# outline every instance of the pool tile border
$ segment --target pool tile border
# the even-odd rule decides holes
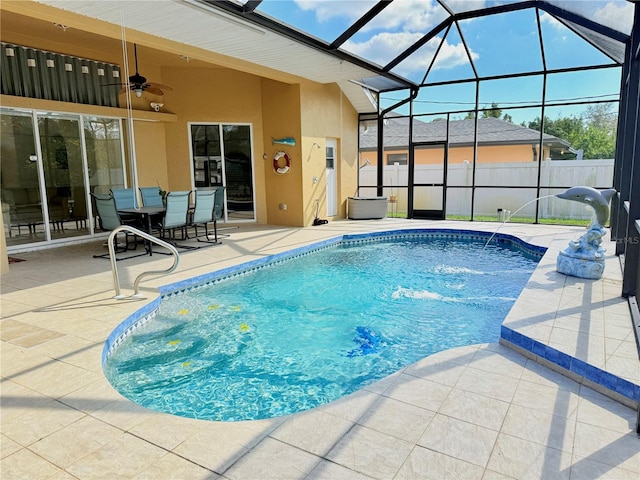
[[[510,347],[524,355],[573,379],[579,383],[584,384],[632,408],[637,408],[640,398],[640,386],[630,381],[606,371],[526,336],[506,326],[501,325],[500,343]]]

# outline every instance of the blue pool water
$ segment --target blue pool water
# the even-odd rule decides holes
[[[501,323],[534,270],[542,251],[502,235],[485,249],[486,235],[450,235],[436,234],[387,235],[342,241],[292,258],[264,264],[239,275],[226,275],[206,286],[163,297],[156,315],[113,343],[104,362],[105,373],[115,388],[128,398],[149,408],[186,417],[230,421],[267,418],[293,413],[327,403],[359,389],[435,352],[463,345],[498,341]]]

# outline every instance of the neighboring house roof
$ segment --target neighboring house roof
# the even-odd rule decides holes
[[[520,145],[524,144],[533,145],[539,144],[541,132],[496,118],[489,117],[478,119],[478,145],[482,146],[493,145]],[[384,128],[384,149],[403,148],[408,148],[408,117],[386,118]],[[438,120],[431,122],[422,122],[414,117],[413,132],[413,143],[445,141],[447,137],[447,122],[443,120]],[[450,146],[455,147],[470,146],[474,144],[475,119],[466,119],[464,120],[456,120],[449,122],[449,138]],[[377,150],[377,125],[370,125],[365,134],[361,132],[360,141],[361,150]],[[569,142],[549,134],[543,134],[543,140],[544,144],[553,148],[568,149],[570,145]]]

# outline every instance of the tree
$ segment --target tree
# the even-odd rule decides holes
[[[491,117],[496,118],[501,118],[502,114],[502,109],[500,109],[497,103],[493,102],[492,103],[491,108],[482,111],[482,115],[481,118],[487,118]]]
[[[496,102],[492,102],[491,109],[483,110],[481,118],[498,118],[511,123],[513,122],[512,116],[507,113],[502,114],[502,110]],[[467,118],[474,118],[473,113],[469,113]]]
[[[590,104],[579,116],[573,115],[551,119],[545,116],[544,125],[544,132],[569,142],[572,148],[576,150],[583,150],[583,158],[588,159],[613,158],[615,154],[617,112],[612,112],[612,103]],[[521,125],[538,131],[541,130],[540,117],[536,117],[533,121],[521,123]]]

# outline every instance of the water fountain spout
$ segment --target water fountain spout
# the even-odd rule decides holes
[[[503,226],[517,213],[532,203],[546,198],[552,197],[555,195],[547,195],[538,197],[525,203],[512,213],[507,210],[504,214],[504,219],[497,229],[493,233],[489,238],[485,244],[483,250],[488,246],[500,229]]]
[[[594,218],[586,233],[576,241],[569,242],[569,246],[565,250],[560,252],[557,258],[557,271],[564,274],[581,278],[592,279],[600,279],[604,271],[605,249],[601,247],[602,237],[606,234],[605,225],[609,217],[609,204],[613,195],[617,193],[615,189],[610,189],[599,191],[591,187],[583,186],[575,186],[556,196],[560,198],[579,202],[591,207],[595,212]]]
[[[596,216],[594,220],[598,224],[603,227],[605,226],[609,216],[609,204],[614,194],[617,193],[615,189],[610,189],[599,191],[591,187],[583,186],[577,186],[571,188],[560,194],[555,195],[559,198],[580,202],[590,206],[594,209]]]

